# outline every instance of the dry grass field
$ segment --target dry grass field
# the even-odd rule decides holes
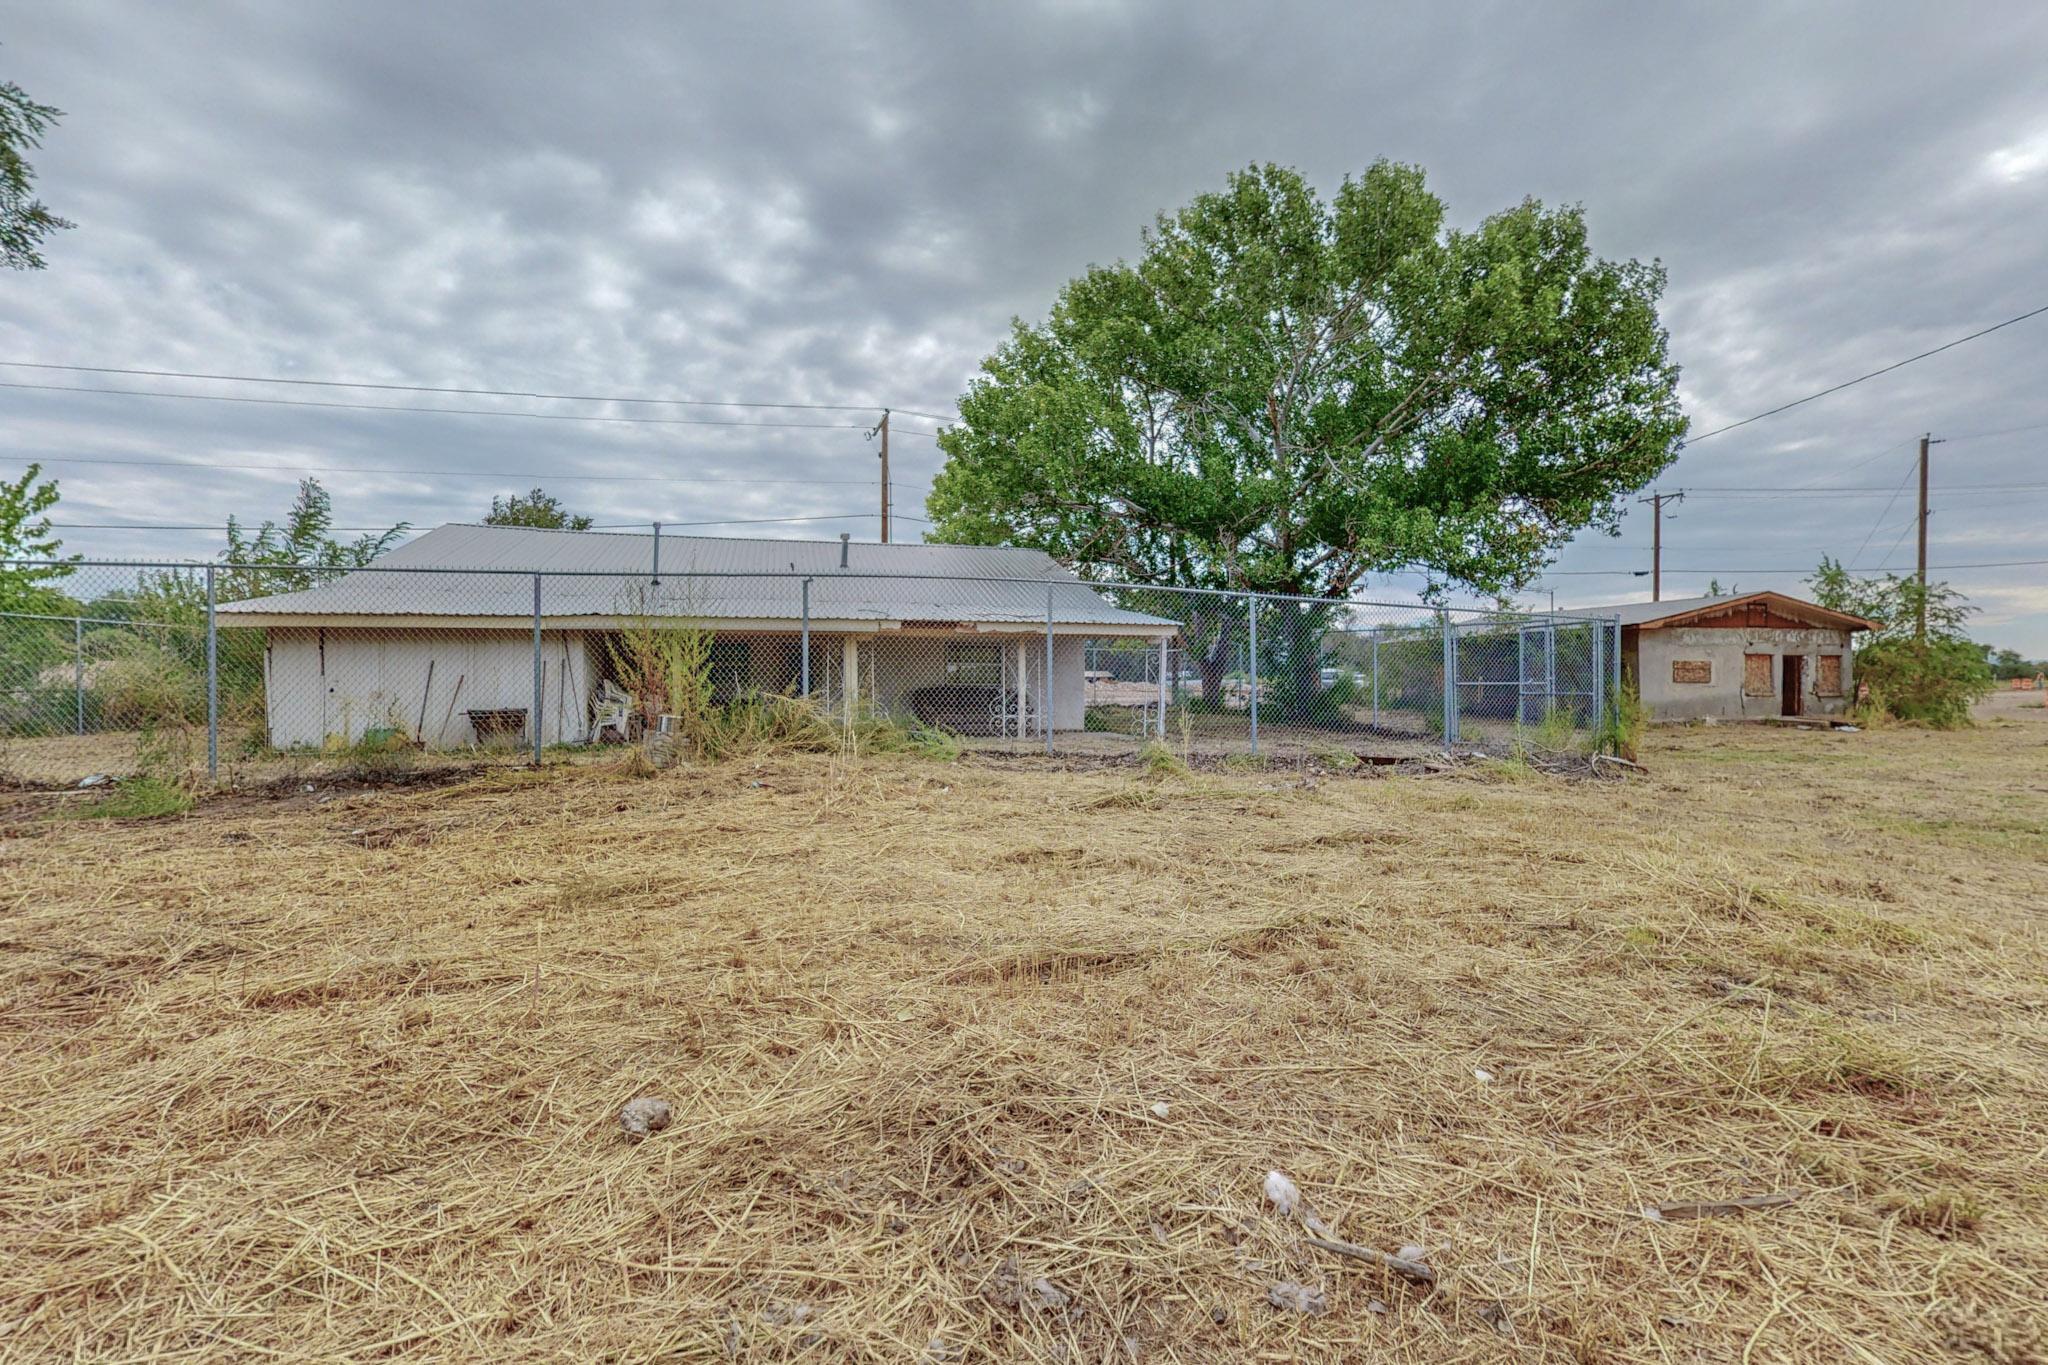
[[[1427,775],[1061,771],[1011,764],[794,757],[644,778],[598,768],[493,773],[441,788],[214,798],[182,817],[126,824],[49,818],[59,796],[0,794],[0,1149],[0,1359],[608,1359],[884,1361],[2041,1361],[2048,1255],[2048,712],[2009,708],[1965,735],[1700,729],[1653,737],[1646,777],[1591,783],[1500,765]],[[1271,1168],[1290,1175],[1332,1237],[1382,1251],[1420,1247],[1433,1287],[1320,1248],[1260,1196]],[[675,1124],[635,1145],[614,1118],[637,1095],[669,1099]],[[1328,1311],[1303,1314],[1268,1302],[1281,1281],[1322,1291]],[[1644,1209],[1797,1192],[1768,1208]]]

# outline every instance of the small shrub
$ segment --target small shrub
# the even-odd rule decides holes
[[[359,781],[380,782],[402,778],[412,772],[417,754],[415,745],[401,732],[385,730],[369,732],[337,753],[338,769],[343,776]]]
[[[119,782],[108,795],[88,804],[63,810],[61,816],[68,819],[150,819],[182,814],[193,806],[193,798],[183,786],[154,776],[138,776]]]
[[[146,718],[140,722],[135,742],[135,759],[137,775],[173,785],[182,784],[191,774],[197,755],[197,739],[192,728],[179,720],[161,722],[153,718]]]
[[[1512,753],[1507,758],[1489,761],[1483,765],[1482,772],[1489,780],[1502,782],[1517,783],[1533,780],[1539,776],[1537,770],[1531,766],[1522,753]]]
[[[856,713],[851,725],[843,727],[844,747],[854,753],[908,753],[943,761],[951,761],[959,757],[963,750],[957,738],[944,731],[909,721],[879,708],[862,707]]]
[[[1971,724],[1970,709],[1996,686],[1978,648],[1966,640],[1934,636],[1924,641],[1909,638],[1877,640],[1855,655],[1856,675],[1869,689],[1871,707],[1900,720],[1923,724],[1936,729],[1955,729]]]
[[[91,686],[93,703],[101,723],[118,729],[203,720],[205,710],[205,677],[175,652],[145,640],[128,640],[120,652],[94,665]]]
[[[1626,682],[1604,710],[1601,724],[1594,737],[1594,753],[1605,753],[1630,762],[1637,762],[1641,744],[1647,729],[1648,713],[1633,682]]]
[[[1165,745],[1155,740],[1142,746],[1138,754],[1138,761],[1149,776],[1160,779],[1184,774],[1187,770],[1187,765]]]
[[[1568,709],[1554,707],[1546,712],[1542,720],[1528,732],[1528,744],[1532,751],[1546,753],[1563,753],[1577,750],[1581,744],[1575,717]]]

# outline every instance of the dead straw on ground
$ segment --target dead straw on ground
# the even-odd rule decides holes
[[[0,1358],[1106,1360],[2039,1360],[2048,1272],[2048,1182],[2044,1182],[2048,722],[2008,722],[1960,737],[1700,732],[1658,740],[1649,777],[1605,784],[1495,771],[1302,782],[1296,775],[1079,773],[892,758],[789,757],[639,778],[598,770],[486,774],[446,788],[213,800],[179,820],[84,826],[23,806],[5,816],[0,1131],[10,1173],[0,1197]],[[1433,1287],[1327,1249],[1260,1195],[1269,1168],[1296,1181],[1326,1237],[1382,1252],[1421,1249]],[[640,1094],[671,1101],[674,1125],[632,1144],[614,1116]],[[1322,1291],[1320,1315],[1273,1306],[1273,1284]],[[1759,1208],[1684,1208],[1796,1191]]]

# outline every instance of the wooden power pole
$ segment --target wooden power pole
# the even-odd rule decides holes
[[[891,498],[889,452],[889,410],[884,408],[877,427],[870,431],[869,436],[879,434],[880,482],[880,542],[889,544],[891,535]]]
[[[1932,439],[1931,433],[1922,435],[1919,446],[1918,483],[1917,561],[1918,600],[1916,637],[1919,642],[1924,644],[1926,636],[1927,542],[1927,525],[1929,509],[1929,455]]]
[[[1658,493],[1637,500],[1653,506],[1653,601],[1661,601],[1661,525],[1663,505],[1667,501],[1682,502],[1685,494],[1681,490],[1675,493]]]

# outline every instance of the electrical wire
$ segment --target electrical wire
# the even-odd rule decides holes
[[[875,412],[886,407],[881,404],[835,404],[734,400],[698,400],[618,394],[575,394],[506,389],[416,385],[390,382],[354,381],[276,376],[258,376],[126,367],[72,365],[20,360],[0,360],[0,367],[71,373],[163,378],[469,396],[483,396],[558,401],[601,402],[672,406],[823,411]],[[892,409],[912,416],[945,422],[956,420],[950,416],[905,409]]]
[[[782,517],[742,518],[694,521],[661,521],[664,529],[706,526],[794,523],[842,520],[878,520],[879,513],[869,513],[806,515]],[[195,532],[224,530],[224,523],[195,524],[50,522],[49,527],[54,530],[106,530]],[[653,524],[651,519],[641,522],[596,524],[582,529],[594,531],[633,530],[647,528]],[[392,528],[387,526],[334,526],[327,529],[344,532],[383,532]]]
[[[1700,441],[1755,422],[1841,391],[2023,321],[2048,312],[2048,303],[1918,354],[1816,392],[1682,441],[1678,448],[1683,450]]]
[[[1909,462],[1905,471],[1886,505],[1881,511],[1864,538],[1857,551],[1848,562],[1848,566],[1852,568],[1868,548],[1875,535],[1918,467],[1918,459],[1916,454]]]
[[[528,412],[499,409],[452,408],[414,405],[355,403],[326,400],[270,398],[241,395],[196,394],[86,386],[72,386],[0,381],[0,389],[274,406],[508,418],[531,420],[644,425],[800,429],[865,430],[865,423],[754,421],[695,418],[638,417]]]
[[[409,469],[388,467],[353,467],[301,464],[266,464],[214,461],[196,461],[70,456],[42,456],[35,462],[48,465],[71,464],[131,467],[160,467],[180,469],[215,469],[277,473],[333,473],[383,475],[418,478],[453,477],[542,482],[607,482],[746,486],[770,485],[872,487],[871,480],[718,478],[695,476],[586,474],[561,471],[513,472],[498,470]]]
[[[1715,575],[1744,573],[1755,574],[1805,574],[1813,572],[1813,566],[1807,566],[1693,568],[1666,566],[1661,571],[1667,575],[1677,573]],[[2048,564],[2048,559],[2027,559],[2023,560],[1928,565],[1930,572],[2038,566]],[[1543,574],[1543,578],[1570,576],[1616,576],[1647,577],[1650,570],[1556,570]]]

